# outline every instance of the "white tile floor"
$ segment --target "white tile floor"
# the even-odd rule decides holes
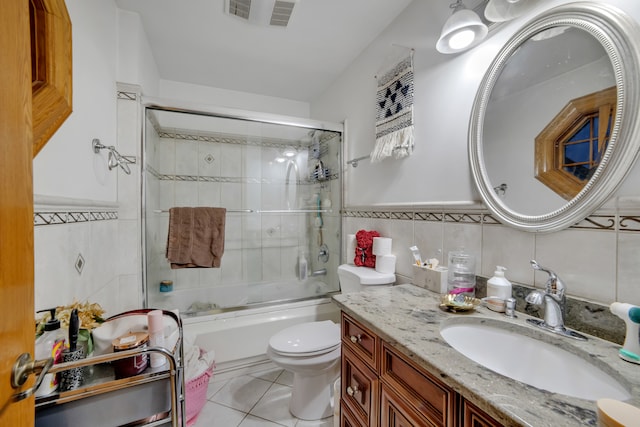
[[[252,427],[256,426],[277,427],[281,426],[294,427],[334,427],[333,416],[317,421],[306,421],[295,418],[289,411],[288,407],[293,377],[291,373],[278,368],[270,368],[248,374],[244,374],[231,378],[217,380],[215,376],[209,384],[207,394],[207,401],[194,427]]]

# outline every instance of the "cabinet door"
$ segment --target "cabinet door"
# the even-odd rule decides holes
[[[398,391],[402,390],[403,400],[407,402],[419,413],[424,415],[434,425],[440,427],[452,427],[455,423],[456,393],[434,377],[385,342],[382,346],[381,369],[381,381]]]
[[[497,421],[469,402],[463,399],[463,427],[500,427],[503,425]]]
[[[379,384],[377,374],[373,371],[355,355],[343,346],[342,351],[341,396],[343,402],[363,425],[370,426],[376,426],[377,422],[379,393],[378,390]]]
[[[381,386],[381,410],[380,427],[435,427],[435,425],[425,418],[406,403],[406,400],[402,398],[389,387],[384,382]]]
[[[342,341],[352,352],[356,354],[375,371],[378,372],[378,360],[380,340],[375,334],[344,313],[342,313]]]
[[[365,424],[361,424],[348,408],[344,401],[341,405],[340,418],[340,427],[369,427]]]

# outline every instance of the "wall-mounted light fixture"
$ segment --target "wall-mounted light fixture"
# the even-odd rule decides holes
[[[488,33],[488,27],[483,23],[478,15],[473,11],[466,8],[461,0],[457,0],[456,2],[451,4],[450,8],[454,9],[453,14],[448,18],[443,27],[441,35],[436,44],[436,48],[440,53],[451,54],[464,51],[485,38]]]
[[[522,15],[534,6],[539,0],[489,0],[484,13],[486,19],[493,22],[502,22],[510,20]]]

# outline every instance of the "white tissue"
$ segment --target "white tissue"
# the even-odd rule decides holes
[[[377,237],[373,237],[373,246],[372,251],[374,255],[379,256],[390,255],[392,247],[392,238]]]
[[[375,270],[380,273],[384,273],[387,274],[391,273],[395,273],[396,256],[392,254],[386,254],[388,255],[376,256]]]

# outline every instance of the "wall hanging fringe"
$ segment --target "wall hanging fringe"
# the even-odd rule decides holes
[[[376,102],[376,143],[371,155],[371,163],[379,162],[388,157],[403,158],[412,154],[414,146],[414,133],[413,112],[414,90],[413,49],[407,56],[388,71],[378,78]]]

